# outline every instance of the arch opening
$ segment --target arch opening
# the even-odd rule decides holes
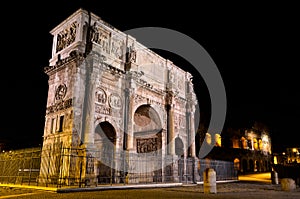
[[[96,156],[97,158],[97,175],[98,183],[103,183],[105,184],[114,182],[116,172],[114,168],[115,168],[115,155],[116,137],[116,133],[115,129],[112,124],[106,121],[105,121],[98,124],[95,129],[95,144],[98,149],[100,149],[101,153]],[[112,178],[113,182],[110,182]]]

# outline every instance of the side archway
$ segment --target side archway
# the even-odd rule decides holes
[[[98,183],[110,183],[110,179],[114,180],[115,172],[115,155],[116,137],[116,133],[115,129],[112,124],[106,121],[102,122],[101,122],[96,126],[95,131],[95,145],[97,148],[98,153],[97,156],[97,173]]]

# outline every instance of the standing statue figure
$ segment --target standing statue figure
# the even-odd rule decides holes
[[[94,42],[98,43],[99,37],[99,32],[97,30],[96,21],[90,28],[90,33],[89,31],[90,36],[89,37],[90,41],[94,41]]]
[[[128,62],[136,62],[136,51],[133,43],[132,46],[129,47],[128,54],[128,60],[127,58]]]

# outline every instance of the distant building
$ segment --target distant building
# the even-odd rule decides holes
[[[257,128],[257,125],[255,125],[251,128],[243,128],[235,129],[231,128],[225,129],[222,133],[211,136],[209,132],[205,133],[204,138],[202,142],[203,145],[214,145],[212,151],[204,158],[211,159],[216,159],[220,160],[233,161],[236,169],[241,173],[262,172],[269,171],[271,170],[272,155],[271,146],[271,139],[269,133],[267,129]]]
[[[300,147],[290,147],[292,148],[287,148],[281,153],[277,153],[273,154],[273,162],[275,165],[278,164],[289,164],[300,163]]]
[[[295,147],[291,148],[287,148],[286,151],[287,163],[300,163],[300,147],[296,148],[298,147]]]

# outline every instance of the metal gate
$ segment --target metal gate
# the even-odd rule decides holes
[[[194,183],[195,181],[194,176],[195,159],[191,158],[180,158],[178,161],[178,176],[179,182],[186,183]]]

